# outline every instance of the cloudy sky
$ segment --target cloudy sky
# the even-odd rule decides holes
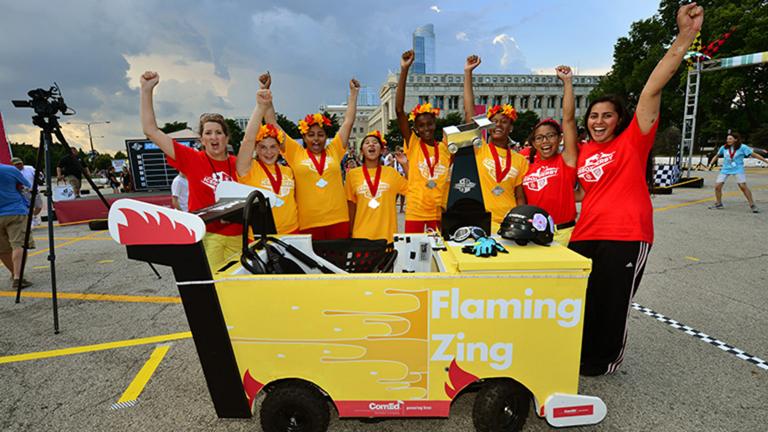
[[[357,77],[363,85],[378,89],[388,72],[399,69],[399,53],[411,47],[411,34],[416,27],[428,23],[435,24],[437,71],[461,73],[465,56],[475,52],[484,59],[478,73],[549,73],[556,64],[571,64],[582,74],[605,73],[611,67],[613,46],[618,37],[626,35],[632,22],[653,15],[658,7],[658,0],[606,0],[426,1],[415,0],[363,1],[265,1],[225,0],[219,1],[145,0],[75,1],[58,2],[28,0],[4,2],[0,19],[0,107],[9,141],[37,143],[39,133],[31,124],[32,109],[13,109],[10,99],[24,99],[29,88],[48,87],[55,80],[61,87],[66,101],[78,114],[61,120],[75,122],[111,121],[92,127],[96,150],[113,152],[124,148],[124,139],[142,137],[138,116],[138,78],[144,70],[158,70],[162,79],[156,91],[157,122],[186,121],[192,126],[201,112],[219,112],[229,117],[249,115],[254,103],[258,73],[271,71],[276,108],[294,121],[322,105],[345,101],[348,78]],[[63,129],[71,145],[87,147],[86,126],[64,125]]]

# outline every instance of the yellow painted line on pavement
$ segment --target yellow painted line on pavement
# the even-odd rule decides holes
[[[120,302],[139,303],[181,303],[180,297],[174,296],[146,296],[124,295],[102,294],[66,293],[58,293],[56,298],[63,299]],[[52,297],[51,293],[45,292],[40,292],[22,291],[22,297],[29,298],[45,298],[47,299]],[[15,297],[17,291],[0,291],[0,297]]]
[[[50,267],[49,265],[41,265],[39,266],[34,266],[31,268],[36,269],[46,269]]]
[[[100,264],[112,263],[115,261],[113,260],[109,260],[109,259],[107,260],[100,260],[96,262]]]
[[[164,344],[155,348],[150,357],[126,389],[118,401],[112,405],[112,409],[117,409],[134,405],[137,401],[139,396],[164,357],[170,348],[170,344]]]
[[[171,341],[191,338],[191,332],[182,332],[143,338],[126,340],[90,345],[46,351],[36,352],[14,355],[0,357],[0,364],[10,363],[51,358],[90,352],[100,351],[133,346],[161,343]]]
[[[63,243],[54,246],[58,249],[62,248],[62,247],[86,240],[90,240],[100,232],[96,232],[82,237],[77,237]],[[32,257],[47,252],[50,248],[45,248],[36,251],[32,253],[28,254],[28,257]]]
[[[700,261],[700,259],[695,257],[690,256],[686,256],[685,259],[687,259],[691,261],[698,262]]]
[[[712,196],[708,198],[690,201],[685,202],[671,205],[654,209],[654,212],[661,212],[679,208],[708,202],[714,202],[715,198]],[[723,193],[723,198],[744,195],[739,191],[735,191],[731,192]],[[768,189],[768,186],[760,186],[751,188],[751,190],[759,190]]]

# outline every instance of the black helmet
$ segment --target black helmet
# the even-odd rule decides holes
[[[498,232],[503,238],[513,240],[519,245],[525,245],[530,241],[540,245],[547,246],[553,241],[555,229],[555,225],[550,215],[544,210],[538,207],[529,205],[520,205],[510,210],[505,217]]]

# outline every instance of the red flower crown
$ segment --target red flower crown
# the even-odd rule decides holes
[[[511,105],[506,104],[502,105],[494,105],[487,111],[486,116],[490,119],[497,114],[500,113],[505,116],[512,120],[512,122],[516,121],[518,117],[517,111]]]
[[[364,139],[370,136],[374,137],[378,139],[382,146],[384,146],[388,143],[384,137],[379,130],[374,130],[365,135]]]
[[[282,142],[283,136],[283,132],[274,125],[269,123],[261,126],[260,127],[255,140],[257,143],[268,137],[272,137],[278,141],[278,143]]]
[[[321,127],[331,126],[331,120],[320,112],[313,114],[308,114],[304,119],[299,121],[298,127],[302,135],[306,134],[309,130],[310,126],[317,124]]]
[[[424,104],[417,104],[409,114],[409,121],[415,121],[415,119],[418,115],[427,113],[428,114],[432,114],[437,117],[440,112],[440,108],[433,108],[429,102]]]

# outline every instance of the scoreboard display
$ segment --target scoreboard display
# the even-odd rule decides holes
[[[178,173],[176,169],[170,166],[167,162],[165,155],[159,147],[151,141],[146,139],[138,139],[136,140],[126,140],[126,146],[128,158],[128,162],[132,176],[133,185],[135,191],[155,191],[170,190],[172,182]],[[175,139],[180,144],[192,148],[197,149],[201,146],[197,138],[190,138],[188,139]]]

